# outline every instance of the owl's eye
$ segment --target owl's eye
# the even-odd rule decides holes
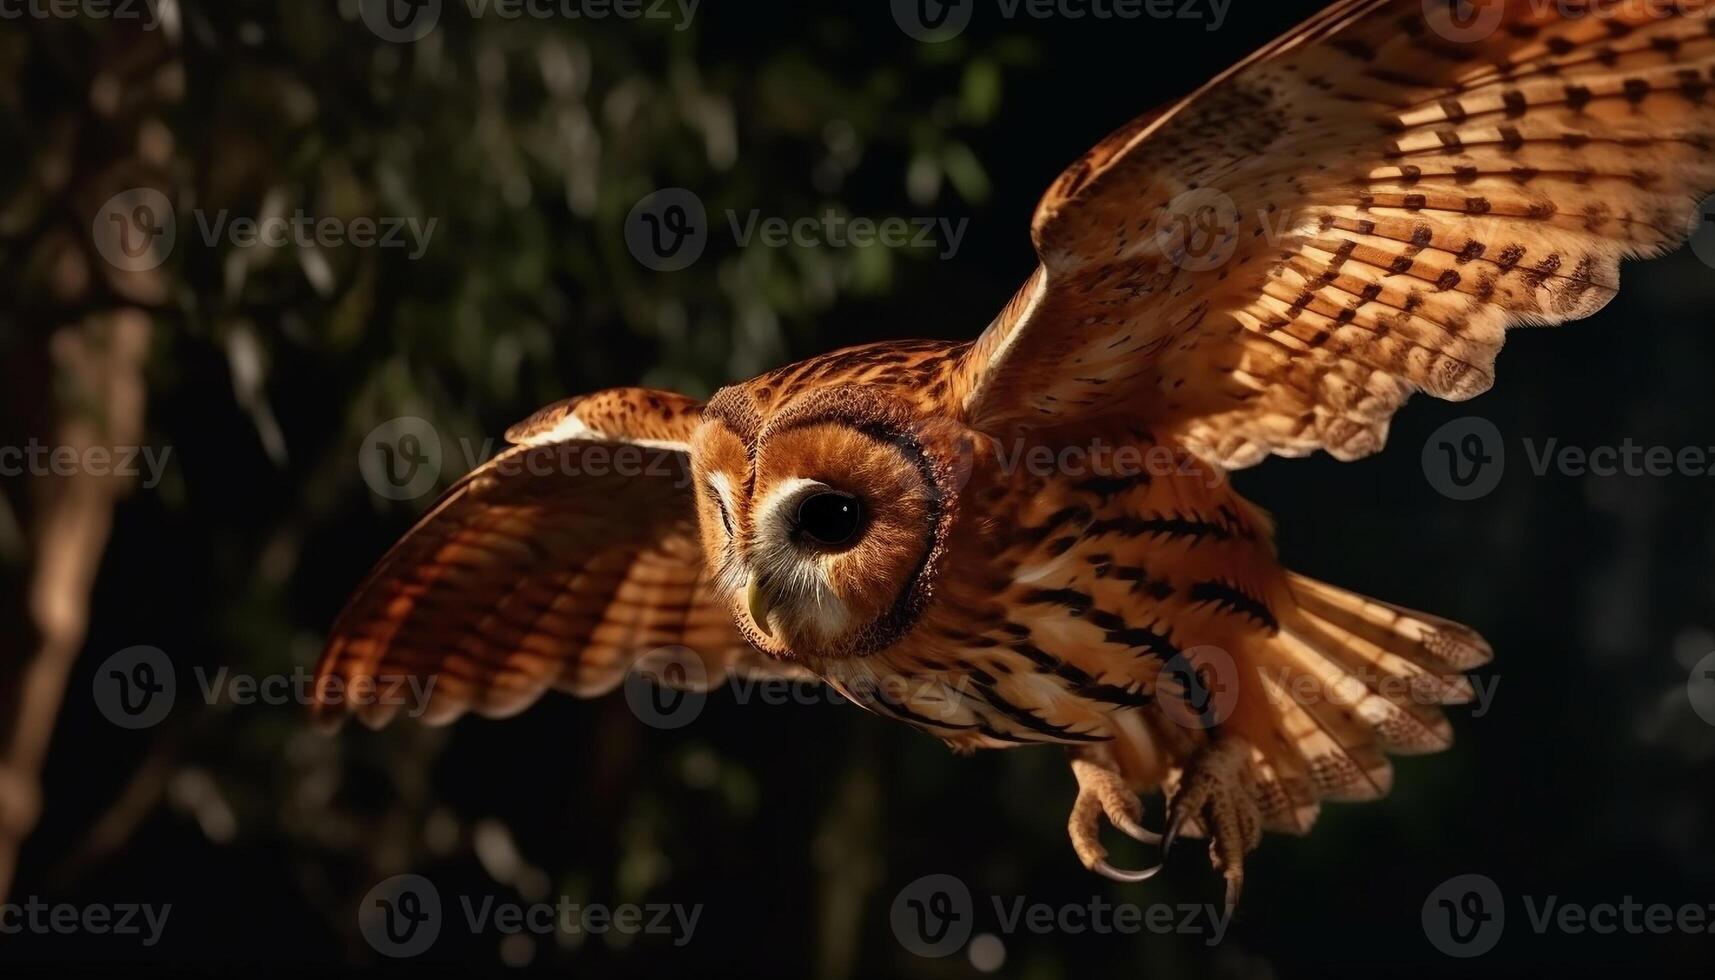
[[[828,547],[836,547],[848,543],[856,534],[861,522],[861,507],[858,498],[852,494],[836,491],[822,491],[805,498],[799,505],[795,521],[796,529],[815,544]]]
[[[709,498],[719,515],[725,532],[729,539],[734,535],[734,528],[723,498],[711,485],[708,494]]]

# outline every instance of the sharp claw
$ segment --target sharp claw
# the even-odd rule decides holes
[[[1153,845],[1161,844],[1163,840],[1162,835],[1145,829],[1127,814],[1121,813],[1107,812],[1106,814],[1111,824],[1122,832],[1142,843]]]
[[[1136,871],[1117,869],[1105,861],[1106,852],[1100,843],[1101,821],[1104,816],[1108,824],[1137,841],[1152,846],[1159,845],[1162,839],[1160,835],[1141,826],[1141,806],[1132,790],[1126,786],[1117,766],[1111,758],[1100,754],[1073,752],[1072,768],[1079,784],[1079,793],[1075,801],[1069,827],[1074,847],[1085,867],[1112,880],[1127,883],[1143,882],[1161,871],[1161,865]]]
[[[1226,888],[1225,901],[1226,915],[1230,919],[1235,911],[1242,892],[1243,882],[1243,873],[1229,873],[1226,877]]]
[[[1166,832],[1161,844],[1161,851],[1164,858],[1170,852],[1173,845],[1178,838],[1189,814],[1187,809],[1174,807],[1170,812],[1170,817]]]
[[[1136,883],[1151,879],[1161,871],[1163,866],[1159,864],[1151,868],[1138,870],[1123,870],[1115,868],[1106,861],[1098,859],[1091,870],[1112,880],[1123,883]]]

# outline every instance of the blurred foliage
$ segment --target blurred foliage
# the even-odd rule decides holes
[[[365,433],[402,414],[428,417],[460,451],[442,474],[447,483],[492,451],[494,433],[549,399],[612,384],[640,383],[702,394],[826,343],[815,317],[848,298],[887,294],[913,253],[886,248],[739,248],[722,216],[868,215],[981,203],[990,180],[962,134],[994,121],[1008,68],[1029,62],[1031,45],[1015,41],[921,49],[911,61],[871,63],[835,12],[800,11],[806,43],[764,52],[743,32],[711,40],[698,23],[472,18],[452,4],[441,27],[414,45],[387,44],[363,29],[355,3],[184,2],[167,18],[183,85],[166,116],[171,159],[161,168],[180,220],[166,294],[151,304],[165,327],[151,369],[151,432],[178,457],[166,483],[135,507],[157,522],[154,540],[186,560],[173,577],[198,595],[197,618],[154,640],[174,654],[185,690],[198,670],[284,675],[311,665],[338,596],[422,504],[396,506],[369,496],[353,463]],[[260,848],[291,863],[304,915],[346,947],[356,942],[350,908],[379,877],[440,860],[534,900],[555,893],[637,901],[669,875],[665,849],[684,810],[709,795],[728,819],[755,819],[757,776],[692,738],[653,757],[619,747],[583,753],[553,796],[595,794],[606,812],[579,846],[538,868],[515,849],[520,829],[471,800],[455,801],[434,776],[448,736],[411,728],[337,742],[307,733],[295,708],[219,708],[178,714],[164,731],[122,755],[136,769],[93,834],[42,832],[40,852],[72,854],[48,873],[61,882],[135,841],[162,801],[215,846]],[[81,148],[115,122],[85,106],[99,59],[130,51],[123,24],[37,22],[1,41],[7,144],[38,147],[54,127],[71,127]],[[669,185],[694,189],[714,217],[710,248],[700,263],[668,278],[637,263],[617,231],[640,198]],[[233,217],[291,218],[397,218],[435,223],[427,250],[240,245],[209,230]],[[21,257],[34,244],[28,228],[51,204],[22,154],[5,159],[8,240]],[[586,741],[636,739],[611,706],[580,722]],[[16,306],[0,322],[14,340],[43,324]],[[494,770],[525,774],[538,753]],[[803,835],[816,832],[815,806],[805,805]],[[858,909],[827,927],[850,934]],[[25,273],[20,293],[48,291]],[[350,548],[353,523],[369,526]]]
[[[167,482],[122,507],[81,674],[74,677],[48,781],[49,813],[26,854],[31,887],[57,895],[175,902],[174,923],[155,963],[374,965],[352,912],[374,882],[407,869],[431,876],[445,895],[707,903],[696,942],[684,951],[653,940],[503,943],[498,936],[444,936],[431,959],[481,970],[503,962],[556,972],[945,977],[972,973],[964,959],[918,960],[893,941],[887,907],[900,887],[925,873],[959,873],[978,899],[1212,901],[1219,891],[1192,846],[1146,891],[1116,889],[1077,868],[1064,837],[1072,784],[1060,753],[1044,749],[953,759],[936,742],[844,707],[739,705],[717,693],[697,725],[681,733],[644,729],[616,697],[585,703],[551,697],[515,720],[322,736],[306,731],[300,707],[201,706],[197,671],[276,674],[308,669],[343,598],[425,502],[392,505],[367,491],[355,462],[364,434],[397,415],[432,419],[451,450],[444,481],[481,459],[499,431],[547,401],[608,385],[642,383],[697,393],[827,347],[908,334],[971,336],[1029,270],[1029,203],[1060,166],[1114,125],[1238,57],[1314,4],[1251,11],[1217,39],[1174,24],[1065,24],[1059,44],[1022,25],[985,26],[938,46],[910,42],[882,5],[707,4],[686,30],[658,21],[473,19],[452,1],[440,29],[411,46],[380,42],[359,23],[356,0],[181,0],[168,91],[159,178],[177,197],[180,237],[161,296],[141,298],[112,283],[73,303],[46,286],[42,230],[76,208],[43,192],[60,134],[95,157],[110,123],[92,108],[141,93],[93,91],[98,67],[130,50],[109,23],[0,24],[0,146],[0,251],[10,302],[0,306],[0,353],[8,357],[70,309],[146,301],[159,320],[149,419],[154,444],[174,447]],[[1460,408],[1428,409],[1395,427],[1396,453],[1352,468],[1313,461],[1245,476],[1244,488],[1283,514],[1283,548],[1308,572],[1475,623],[1502,649],[1511,711],[1480,723],[1459,717],[1460,750],[1402,764],[1388,804],[1330,811],[1308,841],[1271,843],[1257,856],[1246,914],[1219,950],[1195,936],[1007,936],[1006,976],[1265,976],[1402,960],[1441,968],[1415,920],[1422,894],[1453,872],[1502,865],[1512,886],[1554,890],[1589,838],[1622,823],[1621,843],[1579,872],[1591,900],[1632,891],[1687,898],[1715,878],[1706,846],[1710,809],[1675,789],[1710,764],[1713,739],[1672,699],[1692,651],[1707,647],[1715,544],[1704,489],[1683,484],[1596,505],[1655,548],[1628,552],[1602,516],[1586,542],[1560,531],[1592,520],[1580,486],[1511,481],[1484,510],[1435,498],[1415,470],[1422,437]],[[1616,440],[1615,426],[1694,444],[1698,419],[1650,405],[1708,407],[1708,270],[1681,262],[1636,277],[1613,313],[1661,328],[1624,345],[1528,345],[1541,370],[1517,371],[1482,411],[1523,432],[1548,413]],[[724,213],[791,217],[842,214],[975,218],[958,263],[906,248],[740,248]],[[404,217],[437,222],[427,251],[205,245],[198,220],[299,212],[323,218]],[[166,648],[178,663],[182,706],[162,728],[137,735],[106,725],[86,696],[95,661],[137,642]],[[652,273],[627,253],[621,223],[641,197],[673,185],[695,191],[714,224],[703,260],[677,274]],[[26,963],[127,957],[53,937],[21,954]],[[1627,417],[1557,379],[1626,376]]]

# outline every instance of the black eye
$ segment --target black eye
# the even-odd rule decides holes
[[[832,547],[848,543],[857,533],[861,520],[861,507],[858,498],[852,494],[835,491],[822,491],[806,498],[800,503],[796,517],[796,529],[816,544]]]

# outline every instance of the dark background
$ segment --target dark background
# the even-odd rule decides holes
[[[986,2],[958,40],[922,45],[900,31],[885,4],[703,3],[688,31],[651,21],[473,21],[456,1],[429,40],[396,47],[366,32],[352,2],[185,2],[176,39],[80,21],[0,21],[0,174],[4,174],[0,378],[16,400],[57,397],[41,380],[43,338],[131,307],[149,312],[146,443],[173,448],[167,480],[120,501],[43,777],[46,812],[24,847],[12,900],[173,903],[164,941],[148,951],[114,937],[0,936],[0,976],[80,964],[217,974],[389,967],[356,933],[358,898],[385,876],[413,870],[452,894],[520,896],[495,857],[507,842],[553,894],[603,901],[704,903],[694,942],[536,942],[520,966],[503,966],[499,936],[447,932],[410,972],[863,977],[979,976],[965,956],[919,960],[894,939],[887,910],[902,886],[931,872],[959,876],[977,897],[977,932],[997,931],[988,895],[1045,903],[1220,901],[1201,847],[1182,847],[1155,882],[1119,887],[1082,871],[1064,837],[1074,786],[1061,753],[1047,748],[954,757],[936,742],[848,707],[738,705],[717,693],[695,726],[673,733],[640,725],[617,695],[590,703],[553,696],[514,720],[315,736],[297,707],[206,707],[194,693],[194,666],[267,674],[310,664],[349,589],[430,499],[394,505],[368,491],[355,465],[361,439],[383,419],[420,414],[451,438],[490,438],[544,402],[594,387],[643,383],[705,394],[729,380],[836,346],[881,338],[974,336],[1034,266],[1027,228],[1037,196],[1063,167],[1112,128],[1201,81],[1305,16],[1316,4],[1238,1],[1219,31],[1198,20],[1004,19]],[[1462,406],[1420,400],[1396,418],[1388,452],[1361,463],[1274,460],[1235,479],[1279,520],[1282,557],[1308,574],[1474,625],[1496,648],[1497,697],[1483,718],[1455,708],[1453,751],[1398,762],[1395,792],[1379,804],[1328,807],[1308,839],[1270,838],[1252,860],[1245,904],[1219,949],[1194,936],[1009,934],[1001,976],[1311,977],[1381,968],[1399,975],[1515,975],[1527,966],[1583,975],[1636,963],[1659,975],[1707,968],[1715,936],[1532,935],[1521,899],[1715,903],[1714,732],[1687,702],[1689,669],[1714,648],[1715,480],[1703,475],[1603,478],[1531,473],[1523,441],[1715,447],[1715,271],[1684,251],[1628,270],[1620,298],[1590,322],[1513,335],[1494,391]],[[740,249],[719,224],[701,261],[681,273],[652,273],[627,253],[621,226],[633,203],[668,185],[693,189],[711,210],[970,219],[952,260],[913,249]],[[417,262],[394,250],[338,249],[319,273],[297,254],[192,242],[190,207],[253,215],[279,203],[318,214],[438,217],[432,248]],[[112,190],[144,183],[170,189],[181,212],[179,248],[152,284],[92,271],[80,288],[56,284],[49,260]],[[166,724],[138,733],[108,724],[90,695],[96,663],[137,643],[162,647],[179,667],[180,704]],[[1438,883],[1469,871],[1491,876],[1509,899],[1506,937],[1484,958],[1452,960],[1427,941],[1420,909]],[[1440,424],[1474,414],[1497,424],[1510,458],[1496,492],[1470,503],[1446,499],[1426,480],[1421,451]],[[8,479],[8,581],[31,575],[28,479]],[[125,79],[123,109],[93,112],[95,79]],[[71,179],[44,179],[42,163],[73,131]],[[164,130],[171,150],[139,164],[137,146]]]

